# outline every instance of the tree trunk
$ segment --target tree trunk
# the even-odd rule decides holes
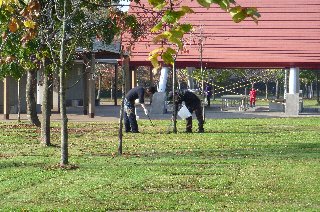
[[[268,82],[265,82],[265,98],[268,99]]]
[[[35,96],[37,83],[36,80],[36,73],[38,73],[34,70],[28,70],[27,73],[27,78],[26,93],[27,111],[27,116],[29,121],[36,126],[40,128],[41,124],[38,117],[36,109],[36,100]]]
[[[276,88],[275,93],[276,99],[279,99],[279,80],[276,80]]]
[[[67,22],[66,24],[67,10],[67,1],[64,1],[64,13],[62,27],[62,36],[61,40],[60,57],[59,75],[60,81],[60,106],[61,112],[60,110],[61,120],[61,157],[60,166],[64,166],[68,164],[68,126],[67,128],[68,123],[68,119],[66,113],[66,103],[65,82],[65,68],[66,60],[65,56],[66,36],[66,30]]]
[[[44,88],[43,93],[42,112],[42,117],[41,136],[41,143],[45,146],[49,146],[51,145],[50,136],[50,123],[51,107],[51,103],[50,99],[51,95],[51,90],[49,87],[49,86],[52,88],[51,84],[52,82],[50,75],[44,70],[44,79],[43,86]],[[45,69],[45,68],[46,66],[45,61],[43,61],[43,68]]]
[[[312,99],[314,95],[313,94],[313,83],[311,80],[310,85],[310,99]]]
[[[213,87],[212,92],[212,99],[214,102],[215,98],[215,85],[212,85],[212,89]]]
[[[124,106],[125,92],[126,72],[124,67],[122,67],[122,76],[123,80],[122,81],[122,99],[120,111],[119,129],[118,136],[119,139],[118,152],[119,155],[122,155],[123,151],[123,133],[122,134],[123,128],[123,122],[124,110]],[[115,70],[115,73],[117,73],[117,70]]]
[[[175,102],[176,102],[176,77],[177,79],[176,70],[175,63],[176,57],[174,60],[172,71],[173,76],[172,77],[172,84],[173,100],[173,116],[172,114],[173,122],[173,133],[177,133],[177,106]]]
[[[319,72],[317,72],[316,77],[316,88],[317,102],[318,106],[320,104],[319,91]]]

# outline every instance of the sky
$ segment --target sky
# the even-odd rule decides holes
[[[119,4],[128,5],[128,6],[124,6],[119,9],[123,11],[128,11],[129,9],[129,7],[130,1],[128,0],[120,0]]]

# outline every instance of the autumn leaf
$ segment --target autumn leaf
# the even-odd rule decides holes
[[[149,4],[152,5],[154,10],[162,10],[165,6],[167,4],[165,0],[148,0]]]
[[[36,22],[35,24],[35,22],[31,20],[28,20],[24,22],[24,26],[27,28],[35,29]]]
[[[165,50],[165,48],[164,47],[160,47],[158,48],[157,48],[152,51],[151,51],[149,55],[153,55],[159,52],[161,52]]]
[[[164,63],[168,64],[171,64],[171,66],[174,62],[173,55],[169,52],[167,51],[162,54],[162,58],[164,62]]]
[[[17,31],[19,29],[19,25],[16,19],[14,18],[12,18],[11,22],[10,22],[8,27],[11,33],[12,31],[13,33]]]
[[[193,11],[190,7],[186,6],[182,6],[181,8],[181,12],[182,11],[185,13],[194,13],[194,9]]]
[[[159,66],[158,59],[157,59],[159,55],[157,52],[156,54],[154,54],[150,56],[149,56],[148,60],[150,60],[154,68],[158,68]]]
[[[219,3],[220,8],[224,10],[228,10],[230,6],[230,4],[229,0],[221,0]]]
[[[211,4],[211,1],[209,0],[197,0],[198,3],[202,6],[206,8],[209,8]]]
[[[173,49],[169,47],[168,46],[166,52],[170,53],[171,55],[175,55],[176,54],[176,50]]]
[[[161,29],[163,25],[162,22],[159,22],[158,24],[154,26],[151,30],[151,32],[157,32]]]

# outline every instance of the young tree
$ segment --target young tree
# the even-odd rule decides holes
[[[37,2],[33,0],[26,4],[22,1],[20,2],[5,0],[0,1],[0,30],[1,34],[0,41],[0,76],[12,76],[17,79],[21,77],[27,71],[27,85],[26,89],[27,109],[28,119],[34,124],[40,128],[40,122],[37,115],[35,98],[34,96],[36,84],[35,79],[35,69],[37,69],[37,62],[34,54],[37,52],[37,43],[34,41],[30,41],[36,36],[35,27],[35,23],[31,20],[37,18],[38,14],[38,9]]]

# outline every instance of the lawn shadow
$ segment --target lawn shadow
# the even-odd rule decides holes
[[[174,150],[162,152],[155,150],[146,151],[142,152],[133,152],[125,154],[127,156],[152,158],[156,159],[163,158],[195,158],[200,157],[203,159],[226,159],[230,160],[235,159],[261,159],[268,160],[272,158],[297,160],[304,159],[318,159],[319,155],[320,143],[301,143],[287,144],[289,143],[281,145],[277,144],[271,145],[253,145],[243,146],[243,148],[221,149],[179,149],[175,148]]]

